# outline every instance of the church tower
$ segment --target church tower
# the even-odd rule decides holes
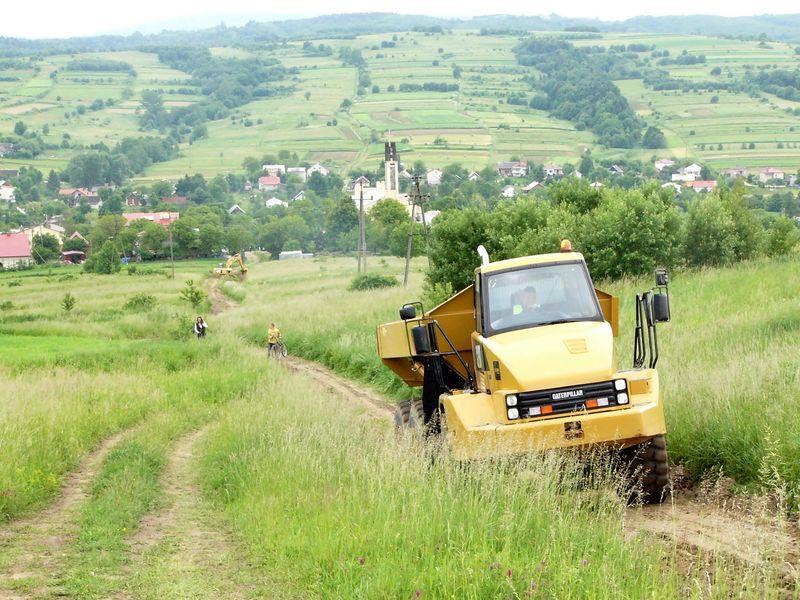
[[[395,142],[385,142],[385,181],[386,197],[389,198],[397,199],[399,194],[399,157],[397,153]]]

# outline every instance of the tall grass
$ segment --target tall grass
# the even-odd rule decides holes
[[[397,442],[388,427],[364,417],[343,399],[323,393],[298,376],[278,371],[262,389],[262,400],[238,403],[212,431],[205,447],[201,472],[205,488],[226,514],[254,557],[283,582],[291,585],[305,597],[336,598],[586,598],[668,598],[699,595],[697,589],[708,589],[708,597],[726,597],[729,593],[769,592],[775,581],[764,575],[721,563],[708,570],[699,564],[687,569],[666,546],[622,534],[623,504],[615,493],[616,481],[600,468],[589,486],[582,468],[569,457],[551,453],[478,464],[461,464],[440,453],[427,456],[413,439]]]

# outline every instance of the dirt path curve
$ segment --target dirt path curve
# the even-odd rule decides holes
[[[270,589],[270,582],[264,573],[246,563],[237,552],[236,546],[211,509],[203,502],[194,471],[194,447],[208,429],[207,425],[179,439],[174,445],[161,479],[165,500],[164,507],[145,517],[130,541],[130,560],[126,575],[129,585],[125,597],[193,597],[242,599],[262,596],[265,590]]]
[[[207,286],[209,297],[211,304],[211,310],[212,314],[218,314],[228,309],[238,307],[237,303],[225,295],[220,288],[222,280],[214,277],[209,277]]]
[[[91,483],[96,478],[106,457],[132,429],[127,429],[108,437],[94,450],[85,457],[74,472],[68,475],[61,487],[60,494],[53,504],[44,510],[33,515],[16,520],[0,528],[0,583],[0,600],[22,598],[13,591],[24,584],[26,588],[38,588],[36,595],[44,595],[61,553],[76,531],[75,514],[79,506],[88,496]]]
[[[293,356],[288,356],[281,362],[289,369],[309,376],[325,388],[336,392],[347,399],[354,400],[366,408],[369,414],[377,418],[393,418],[395,408],[392,404],[364,386],[339,376],[320,364]]]

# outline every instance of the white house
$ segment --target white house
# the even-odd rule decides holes
[[[267,164],[262,166],[262,171],[266,172],[268,176],[269,175],[277,176],[286,174],[286,169],[285,165],[281,164]]]
[[[295,175],[304,183],[307,179],[307,171],[305,167],[290,167],[286,169],[287,175]]]
[[[436,186],[440,185],[443,174],[442,170],[434,168],[430,170],[426,173],[426,181],[429,186]]]
[[[544,163],[543,170],[546,178],[550,178],[563,176],[563,168],[557,164],[551,163]]]
[[[693,174],[696,178],[701,176],[702,168],[701,166],[695,163],[693,163],[681,170],[685,173]]]
[[[624,175],[624,169],[620,165],[614,164],[609,168],[609,171],[612,175],[616,175],[620,176]]]
[[[675,161],[671,159],[661,158],[663,159],[658,159],[654,162],[654,166],[657,172],[662,172],[666,168],[674,165]]]
[[[682,192],[682,186],[677,183],[673,182],[668,182],[661,185],[662,190],[663,189],[671,189],[673,190],[675,194],[681,194]]]
[[[671,174],[671,182],[692,182],[696,180],[697,176],[692,173],[686,173],[683,169],[679,169],[678,172]]]
[[[759,174],[759,182],[765,183],[771,180],[781,180],[781,181],[785,179],[785,174],[783,170],[773,167],[769,167],[762,170]]]
[[[511,162],[499,162],[497,166],[497,170],[500,175],[504,177],[512,177],[517,178],[527,176],[527,163],[522,161],[513,161]]]
[[[479,180],[480,178],[480,174],[476,171],[472,171],[468,176],[468,180],[473,182]]]
[[[583,178],[583,174],[578,170],[576,168],[570,175],[578,179],[582,179]]]
[[[744,178],[748,177],[748,172],[747,168],[743,167],[735,167],[731,168],[728,168],[723,171],[723,174],[727,177],[732,179],[739,178]]]
[[[296,201],[305,199],[306,195],[305,191],[301,190],[295,194],[291,199],[292,201]]]
[[[322,176],[326,176],[329,174],[329,170],[319,163],[316,163],[307,169],[307,176],[312,176],[310,175],[314,173],[318,173]]]
[[[0,200],[8,202],[15,202],[15,188],[10,182],[4,181],[0,181]]]
[[[717,188],[717,182],[713,180],[708,180],[704,181],[694,181],[687,184],[687,187],[691,187],[694,191],[698,193],[703,192],[710,192]]]
[[[510,185],[506,185],[501,191],[501,195],[506,198],[514,198],[516,194],[516,192],[514,186]]]
[[[288,203],[276,197],[273,197],[265,200],[265,208],[271,208],[280,206],[284,207],[288,207]]]
[[[597,190],[603,187],[603,184],[604,183],[595,181],[590,184],[590,188]]]

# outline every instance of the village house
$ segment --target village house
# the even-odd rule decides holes
[[[262,166],[262,171],[266,172],[267,175],[276,176],[284,175],[286,173],[286,169],[285,165],[281,164],[268,164]]]
[[[501,194],[504,198],[514,198],[516,194],[515,187],[511,185],[507,185],[502,189]]]
[[[440,169],[435,168],[430,170],[426,173],[426,181],[429,186],[437,186],[441,184],[443,173]]]
[[[14,144],[12,143],[4,142],[0,144],[0,158],[4,157],[9,154],[14,150]]]
[[[624,169],[620,165],[614,164],[609,168],[609,172],[613,175],[617,176],[621,176],[624,175]]]
[[[380,181],[376,182],[375,186],[370,186],[367,178],[362,176],[357,179],[353,189],[353,192],[351,197],[357,207],[360,207],[363,198],[364,211],[368,211],[378,202],[386,197],[386,191],[384,182]]]
[[[430,225],[434,219],[436,219],[441,213],[441,211],[435,210],[425,211],[425,224]],[[416,223],[421,224],[423,223],[422,211],[418,211],[414,213],[414,219]]]
[[[45,221],[44,223],[30,227],[21,229],[21,233],[25,234],[29,241],[33,244],[33,238],[38,235],[50,235],[54,237],[58,240],[60,246],[63,243],[66,231],[63,227],[51,221]]]
[[[322,176],[326,176],[329,174],[329,170],[321,164],[317,163],[307,169],[307,176],[310,177],[314,173],[318,173]]]
[[[748,178],[748,170],[743,167],[734,167],[723,170],[723,175],[727,177],[732,179],[739,178]]]
[[[399,172],[399,176],[407,180],[409,180],[413,179],[413,174],[406,169],[404,168]]]
[[[265,208],[282,207],[288,207],[288,203],[276,197],[273,197],[265,200]]]
[[[88,188],[60,188],[57,195],[64,200],[69,207],[75,207],[79,205],[83,199],[87,200],[93,196],[93,194]]]
[[[783,170],[776,168],[772,167],[768,167],[760,171],[759,176],[759,181],[762,183],[767,183],[768,181],[777,180],[783,181],[785,178],[785,174]]]
[[[306,196],[305,190],[301,190],[295,194],[291,199],[293,201],[304,200]]]
[[[147,220],[158,224],[166,228],[174,221],[178,220],[181,215],[177,212],[143,212],[123,213],[122,216],[126,221],[126,225],[129,225],[137,220]]]
[[[683,189],[681,185],[677,183],[673,182],[668,182],[661,185],[662,190],[663,189],[672,189],[675,193],[676,194],[681,194]]]
[[[544,187],[540,182],[536,181],[533,181],[521,188],[522,192],[527,194],[536,189],[542,188]]]
[[[473,170],[473,171],[469,173],[468,178],[468,180],[474,182],[480,179],[480,175],[478,172]]]
[[[141,194],[139,192],[133,191],[126,196],[125,202],[126,206],[131,207],[140,207],[146,205],[145,197]]]
[[[252,191],[253,187],[252,181],[246,180],[243,186],[243,191],[248,192]]]
[[[551,163],[545,163],[543,167],[544,174],[546,178],[550,178],[559,177],[563,176],[563,168],[557,164]]]
[[[242,215],[246,214],[246,210],[245,212],[238,204],[234,204],[233,206],[228,209],[228,214],[231,215]]]
[[[597,190],[603,187],[603,184],[604,183],[595,181],[590,184],[590,188]]]
[[[511,177],[516,178],[525,177],[528,171],[526,162],[520,161],[513,161],[511,162],[499,162],[497,166],[497,172],[503,177]]]
[[[583,174],[579,170],[575,169],[571,174],[571,176],[577,178],[577,179],[581,179],[583,178]]]
[[[24,233],[4,233],[0,235],[0,269],[11,269],[28,266],[32,261],[32,252],[31,243]]]
[[[675,164],[675,160],[663,158],[662,159],[658,159],[654,162],[654,166],[657,172],[662,172],[666,168],[673,166]]]
[[[687,183],[695,181],[697,178],[696,174],[685,172],[684,168],[679,170],[671,175],[671,182],[682,182]]]
[[[293,175],[299,178],[304,183],[307,179],[307,171],[305,167],[290,167],[286,169],[286,175]]]
[[[275,175],[268,175],[259,177],[258,182],[258,189],[261,191],[271,191],[279,189],[281,185],[281,182],[279,177]]]
[[[353,191],[358,187],[362,187],[361,188],[370,186],[370,180],[366,176],[362,175],[357,178],[353,181]]]
[[[77,231],[74,231],[69,237],[70,240],[78,239],[82,240],[88,247],[89,243],[88,240],[81,234]]]
[[[11,203],[15,202],[15,188],[10,182],[6,181],[0,181],[0,200],[5,201]]]
[[[717,182],[713,180],[699,180],[687,183],[687,187],[694,189],[694,191],[698,193],[703,192],[710,192],[717,188]]]
[[[12,179],[18,177],[19,173],[18,169],[0,169],[0,179],[6,180]]]

